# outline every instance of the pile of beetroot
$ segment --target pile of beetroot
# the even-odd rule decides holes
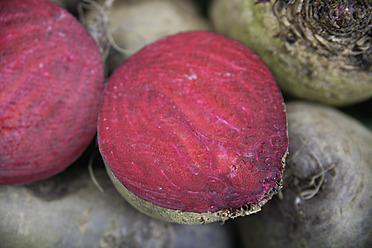
[[[214,247],[228,247],[234,244],[245,247],[344,247],[352,242],[352,247],[363,247],[372,243],[372,132],[357,121],[333,107],[303,101],[286,96],[284,101],[281,91],[265,62],[243,43],[201,25],[205,30],[190,26],[173,33],[163,33],[153,41],[145,42],[140,50],[122,57],[124,44],[115,34],[119,29],[108,28],[110,21],[101,16],[85,18],[86,29],[68,10],[46,0],[6,0],[0,2],[0,183],[0,197],[7,200],[0,204],[0,233],[9,247],[20,247],[25,243],[40,247],[41,241],[51,246],[58,244],[89,247],[93,244],[103,247],[122,247],[146,246],[152,242],[171,247],[202,247],[210,241]],[[67,213],[65,220],[51,219],[56,225],[31,222],[34,212],[27,207],[29,201],[38,211]],[[160,227],[152,228],[149,235],[139,236],[141,226],[148,226],[151,221],[172,228],[172,237],[165,238],[166,229],[159,234],[154,234]],[[120,195],[132,206],[146,215],[135,212],[137,217],[130,221],[127,216],[131,209],[116,193],[110,191],[111,184],[103,184],[108,175]],[[95,13],[108,10],[113,1],[103,1],[102,5],[86,1],[80,6],[96,6]],[[205,237],[201,238],[178,240],[179,236],[193,231],[205,232]],[[18,206],[17,194],[28,198],[23,208],[8,212],[11,204]],[[64,235],[44,234],[45,230],[59,232],[64,227],[78,230]],[[226,225],[187,226],[168,223],[201,224],[227,221]],[[227,235],[233,226],[241,234]],[[100,164],[95,170],[99,177],[95,178],[92,164]],[[213,238],[213,231],[224,233],[218,238]],[[139,9],[144,10],[145,0],[139,2]],[[132,231],[130,223],[140,223]],[[129,233],[134,243],[127,243]],[[107,187],[101,194],[101,183]],[[81,183],[89,168],[90,174]]]

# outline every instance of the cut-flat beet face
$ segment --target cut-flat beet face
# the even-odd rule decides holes
[[[101,94],[103,90],[103,66],[101,56],[95,43],[88,33],[76,19],[62,8],[48,1],[40,0],[1,0],[0,5],[0,145],[0,184],[27,183],[49,177],[63,170],[69,165],[83,152],[95,135]]]
[[[169,36],[149,45],[128,59],[112,75],[105,89],[98,125],[98,136],[99,148],[106,163],[117,179],[129,190],[137,196],[153,204],[169,209],[200,213],[232,209],[239,209],[247,205],[257,205],[268,200],[280,185],[288,141],[285,108],[281,94],[269,70],[256,54],[239,42],[221,35],[202,31],[192,31]]]

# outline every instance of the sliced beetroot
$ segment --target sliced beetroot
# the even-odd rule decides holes
[[[84,150],[95,135],[99,103],[103,88],[103,65],[99,51],[95,43],[88,33],[76,19],[62,8],[48,1],[40,0],[1,0],[0,5],[0,159],[0,184],[27,183],[49,177],[63,170],[75,160]]]
[[[282,174],[288,142],[285,107],[282,96],[269,70],[256,54],[239,42],[218,34],[200,31],[192,31],[169,36],[147,46],[124,62],[112,75],[105,89],[98,125],[98,141],[102,156],[115,177],[130,191],[140,198],[155,205],[168,209],[200,213],[239,209],[243,207],[263,205],[281,185]]]

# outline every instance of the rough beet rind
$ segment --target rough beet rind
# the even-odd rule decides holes
[[[269,70],[256,54],[239,42],[218,34],[200,31],[182,33],[164,38],[147,46],[129,59],[113,73],[105,89],[98,125],[98,139],[100,150],[105,161],[114,174],[124,186],[137,196],[156,205],[169,209],[200,213],[240,208],[248,204],[258,204],[269,197],[280,186],[283,168],[283,159],[286,155],[288,142],[285,108],[281,94]]]
[[[98,48],[88,33],[76,19],[66,11],[58,6],[48,1],[30,0],[2,0],[0,4],[0,151],[0,184],[27,183],[49,177],[63,170],[79,156],[91,141],[95,134],[99,103],[103,88],[103,64]]]

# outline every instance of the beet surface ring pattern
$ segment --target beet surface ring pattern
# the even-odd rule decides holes
[[[145,47],[126,61],[114,72],[106,86],[100,113],[98,128],[98,140],[101,153],[107,165],[114,175],[129,191],[146,201],[163,208],[198,213],[215,212],[241,208],[248,205],[260,205],[268,200],[280,186],[288,142],[285,108],[281,94],[269,70],[256,54],[239,42],[221,35],[202,31],[182,33],[164,38]]]

